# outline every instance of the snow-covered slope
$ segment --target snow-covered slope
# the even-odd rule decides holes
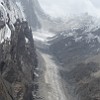
[[[60,25],[63,26],[58,28],[60,29],[56,30],[57,28],[56,26],[54,27],[56,34],[49,42],[51,45],[49,49],[51,50],[53,54],[60,63],[62,67],[63,65],[64,70],[61,70],[61,74],[63,79],[66,80],[66,85],[70,92],[69,93],[73,95],[74,99],[76,96],[77,100],[86,100],[99,99],[100,97],[100,92],[97,91],[100,91],[100,69],[100,23],[100,19],[98,19],[92,16],[89,16],[88,14],[84,14],[82,15],[73,17],[68,19],[68,20],[62,23],[65,23]],[[69,87],[68,85],[69,83]]]
[[[99,24],[100,20],[100,19],[98,19],[85,13],[85,14],[79,16],[75,16],[72,18],[71,18],[64,22],[65,24],[65,26],[61,26],[64,28],[60,30],[60,27],[56,32],[55,36],[52,38],[51,39],[49,42],[51,45],[51,49],[57,57],[61,62],[62,63],[65,65],[68,63],[69,64],[72,64],[72,67],[74,63],[78,63],[78,62],[80,58],[80,61],[89,57],[90,56],[95,55],[99,53],[100,53],[100,22]],[[70,60],[70,63],[69,62]],[[71,66],[70,67],[71,69]]]
[[[0,26],[1,24],[0,29],[1,29],[0,32],[0,42],[1,44],[4,40],[8,39],[9,41],[11,36],[11,31],[9,26],[11,26],[14,31],[14,28],[13,24],[17,21],[15,20],[19,18],[20,19],[24,18],[21,7],[21,5],[19,6],[15,4],[11,1],[5,0],[0,0],[0,22],[1,22]]]
[[[89,15],[86,13],[84,14],[83,14],[79,16],[75,16],[71,18],[70,17],[67,21],[66,19],[64,23],[64,20],[57,31],[56,29],[56,33],[58,33],[54,35],[56,35],[54,39],[59,38],[57,37],[62,37],[64,39],[69,37],[73,37],[76,42],[81,39],[93,39],[93,37],[98,39],[99,42],[99,35],[98,37],[99,33],[98,35],[93,33],[95,33],[95,31],[99,30],[100,26],[100,22],[99,24],[100,19],[94,17]]]

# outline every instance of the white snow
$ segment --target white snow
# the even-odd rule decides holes
[[[42,30],[37,30],[39,31],[33,32],[33,37],[36,41],[37,40],[44,42],[46,42],[50,39],[48,38],[52,38],[56,35],[52,33],[51,32]]]
[[[4,6],[0,3],[0,10],[3,14],[3,19],[2,20],[6,22],[7,16],[7,12]]]
[[[4,40],[10,40],[11,35],[11,31],[6,23],[6,26],[2,29],[0,31],[0,43],[4,42]]]
[[[92,40],[97,39],[100,44],[100,37],[97,35],[95,35],[91,33],[90,33],[88,34],[87,35],[87,42],[90,43],[91,41]]]
[[[68,32],[67,37],[73,36],[73,33],[69,33]]]
[[[8,26],[6,23],[6,25],[5,35],[4,39],[10,39],[11,35],[11,31]]]
[[[35,71],[34,74],[36,77],[40,77],[39,76]]]
[[[5,24],[4,29],[3,27],[0,31],[0,43],[1,43],[5,40],[10,40],[11,36],[11,31],[7,24],[6,24],[8,20],[8,18],[7,14],[9,14],[10,19],[10,23],[9,23],[12,27],[13,31],[14,29],[14,27],[13,22],[14,24],[17,18],[23,19],[22,18],[24,19],[25,18],[23,10],[23,8],[20,3],[15,4],[10,0],[9,1],[10,9],[8,9],[7,5],[6,5],[4,0],[0,0],[0,9],[1,13],[2,11],[3,17],[0,19],[5,22]],[[3,3],[2,5],[1,3],[2,1]]]
[[[82,38],[82,36],[78,37],[76,37],[75,40],[75,42],[77,42],[81,40]]]
[[[28,38],[25,37],[26,44],[27,43],[29,42]]]
[[[87,34],[87,38],[89,42],[90,40],[95,38],[95,37],[92,33],[88,33],[90,34]]]

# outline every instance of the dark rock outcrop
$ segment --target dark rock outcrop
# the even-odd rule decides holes
[[[14,25],[15,29],[16,30],[11,30],[11,40],[6,40],[2,43],[0,45],[0,84],[0,88],[2,88],[3,90],[0,89],[0,100],[32,100],[33,97],[31,92],[35,90],[32,88],[34,86],[34,82],[35,74],[34,76],[35,69],[37,66],[37,57],[34,45],[34,39],[33,41],[32,31],[27,22],[26,21],[22,21],[22,22],[18,19]]]

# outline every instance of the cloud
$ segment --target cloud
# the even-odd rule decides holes
[[[95,7],[100,9],[100,0],[91,0],[91,1],[94,5]]]
[[[90,1],[92,0],[39,0],[40,4],[46,13],[54,17],[60,17],[65,16],[76,15],[87,12],[88,13],[91,15],[96,16],[100,16],[100,9],[95,6],[97,5],[93,5],[93,2],[96,2],[94,0]]]

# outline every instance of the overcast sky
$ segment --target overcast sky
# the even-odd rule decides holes
[[[41,6],[44,10],[45,12],[54,17],[59,17],[72,15],[76,15],[87,12],[88,13],[91,15],[95,16],[99,16],[100,18],[100,0],[37,0],[39,1]]]
[[[91,0],[95,7],[100,8],[100,0]]]

